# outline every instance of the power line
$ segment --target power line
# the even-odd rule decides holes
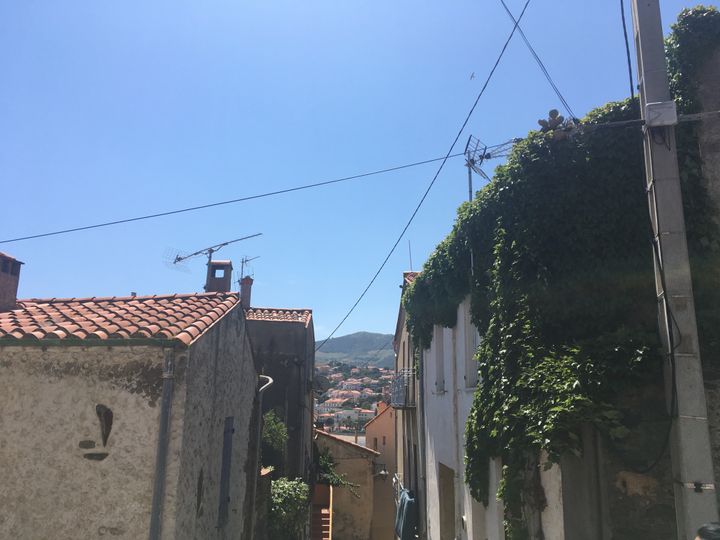
[[[572,119],[577,118],[572,109],[562,94],[537,53],[530,43],[521,27],[520,26],[504,0],[500,0],[505,10],[510,18],[514,23],[523,40],[531,53],[533,57],[561,102]]]
[[[629,79],[630,91],[631,98],[634,100],[635,98],[633,77],[631,60],[631,56],[629,44],[628,33],[625,13],[624,0],[620,0],[620,5],[622,25],[623,29],[625,46]]]
[[[519,27],[519,23],[524,15],[531,0],[527,0],[519,17],[515,22],[513,28],[503,46],[479,93],[451,145],[444,159],[442,160],[438,169],[411,215],[408,221],[378,269],[368,284],[353,305],[342,319],[329,335],[315,350],[319,351],[344,323],[353,312],[358,305],[372,286],[392,255],[413,221],[452,153],[456,145],[472,115],[478,103],[488,86],[515,32]]]
[[[462,152],[455,154],[397,166],[360,174],[284,189],[271,192],[195,206],[174,210],[90,225],[19,237],[10,239],[0,240],[0,244],[15,242],[77,232],[87,230],[162,217],[205,209],[263,198],[339,183],[361,178],[387,173],[418,166],[452,158],[462,156]]]

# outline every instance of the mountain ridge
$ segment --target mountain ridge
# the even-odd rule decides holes
[[[370,366],[390,368],[394,366],[394,351],[392,346],[393,334],[387,334],[361,331],[328,340],[320,351],[316,352],[316,364],[326,364],[335,361],[356,366]],[[318,340],[316,347],[323,342]]]

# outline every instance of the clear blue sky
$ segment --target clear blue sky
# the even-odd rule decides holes
[[[2,239],[239,197],[440,156],[447,150],[512,26],[498,0],[428,2],[328,0],[214,1],[127,0],[123,2],[8,0],[0,3],[0,167]],[[404,225],[437,167],[426,166],[314,190],[192,213],[63,236],[0,245],[0,249],[24,261],[20,297],[100,296],[200,291],[204,281],[204,258],[189,261],[186,274],[168,267],[164,261],[173,249],[186,252],[260,231],[264,236],[228,247],[217,256],[238,262],[243,255],[255,256],[253,305],[313,308],[317,338],[324,338],[343,316],[371,278]],[[577,114],[629,93],[618,1],[533,0],[521,25]],[[517,35],[457,147],[461,152],[469,132],[492,144],[523,135],[550,109],[560,105]],[[451,228],[457,207],[466,197],[466,170],[457,158],[449,162],[408,233],[415,270]],[[391,333],[395,328],[402,271],[410,267],[405,239],[370,292],[337,335],[363,330]],[[686,2],[661,0],[666,29]],[[524,1],[509,0],[510,7],[518,14]]]

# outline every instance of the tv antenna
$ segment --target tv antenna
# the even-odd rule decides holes
[[[490,178],[481,168],[485,160],[506,157],[510,152],[514,144],[521,140],[516,138],[500,144],[492,146],[487,146],[480,140],[472,135],[470,135],[465,148],[466,166],[468,169],[468,200],[473,201],[472,174],[473,171],[490,182]]]
[[[208,259],[208,264],[211,262],[213,253],[218,251],[227,245],[252,238],[262,235],[262,233],[258,233],[232,240],[211,246],[186,255],[176,254],[173,264],[179,263],[183,261],[199,255],[207,255]]]
[[[241,260],[241,265],[240,278],[244,277],[244,269],[246,265],[250,262],[259,258],[261,256],[257,256],[249,258],[245,255]]]

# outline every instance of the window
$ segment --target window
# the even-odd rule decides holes
[[[378,441],[377,437],[374,437],[373,440],[373,448],[376,452],[378,448]]]
[[[387,445],[386,444],[386,437],[384,434],[382,437],[383,440],[382,441],[383,446]]]
[[[224,422],[223,441],[222,460],[221,464],[219,504],[217,528],[221,528],[225,526],[228,520],[230,476],[230,469],[232,454],[232,439],[234,432],[234,417],[226,417]]]
[[[444,330],[442,326],[434,326],[434,333],[432,345],[434,349],[436,374],[435,386],[436,392],[445,392],[444,366],[444,345],[443,341],[444,337]]]

